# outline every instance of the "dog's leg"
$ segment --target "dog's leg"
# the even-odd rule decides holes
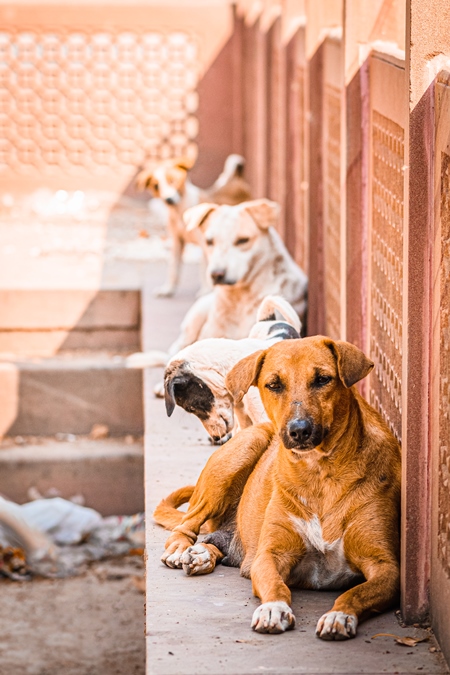
[[[212,291],[212,284],[210,279],[207,275],[207,262],[206,255],[202,249],[202,256],[200,266],[200,281],[201,285],[199,290],[196,295],[197,299]]]
[[[214,293],[209,293],[195,301],[195,302],[186,314],[181,324],[179,336],[169,349],[169,355],[172,356],[178,353],[177,352],[198,340],[202,329],[208,317],[209,312],[213,304],[214,298]]]
[[[278,509],[271,503],[267,508],[263,527],[259,540],[257,553],[251,567],[251,576],[253,593],[260,598],[262,603],[253,614],[251,626],[255,631],[262,633],[279,633],[295,628],[295,617],[290,606],[291,600],[291,593],[287,583],[292,570],[306,550],[302,539],[293,531],[287,533],[286,512]],[[285,546],[289,543],[289,551]]]
[[[359,619],[373,611],[380,612],[385,610],[395,604],[399,596],[399,566],[396,556],[389,543],[393,537],[385,537],[382,533],[370,541],[366,538],[373,530],[365,519],[365,527],[354,527],[346,534],[345,553],[348,561],[365,576],[365,582],[349,590],[337,598],[332,609],[321,617],[316,627],[316,635],[322,639],[329,640],[340,640],[355,637]],[[385,547],[379,542],[386,542]]]
[[[198,480],[187,511],[180,524],[173,531],[165,544],[165,552],[161,559],[168,567],[183,568],[183,554],[189,548],[194,546],[201,527],[205,522],[211,519],[219,526],[225,515],[236,508],[248,478],[259,459],[269,446],[274,432],[271,424],[261,424],[246,430],[216,450],[210,457]],[[212,544],[207,544],[210,557],[207,571],[212,571],[216,562],[223,554]],[[192,561],[185,558],[186,573]]]
[[[169,218],[169,231],[171,235],[172,244],[168,266],[168,275],[166,283],[162,286],[155,289],[155,295],[159,297],[171,297],[174,293],[178,284],[185,242],[179,235],[177,231],[177,225],[173,218],[177,217],[170,213]]]

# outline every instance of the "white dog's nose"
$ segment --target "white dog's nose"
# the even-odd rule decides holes
[[[224,269],[216,269],[211,272],[211,277],[213,284],[220,284],[224,282],[226,274],[226,270]]]

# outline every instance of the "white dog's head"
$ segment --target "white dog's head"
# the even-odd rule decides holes
[[[246,356],[281,340],[290,339],[298,339],[301,328],[300,320],[291,305],[280,296],[268,296],[262,301],[257,314],[257,321],[251,330],[249,338],[237,340],[222,338],[211,338],[198,341],[178,352],[169,362],[165,370],[164,383],[165,401],[167,414],[171,416],[176,405],[198,416],[214,444],[221,444],[228,440],[235,425],[234,408],[235,403],[225,384],[226,376],[236,363]]]
[[[217,206],[216,204],[204,203],[186,210],[183,217],[188,232],[200,227],[204,237],[208,265],[207,272],[214,284],[231,285],[249,282],[259,262],[263,266],[269,242],[268,229],[276,224],[279,208],[277,203],[264,199],[259,199],[242,203],[235,206]]]
[[[136,183],[139,189],[148,189],[153,196],[161,199],[170,206],[175,206],[179,204],[184,194],[186,181],[188,172],[195,163],[195,159],[187,156],[183,156],[174,159],[161,161],[148,166],[139,173],[136,179]]]
[[[219,444],[228,440],[234,425],[233,400],[225,385],[226,374],[242,356],[240,341],[221,338],[210,338],[195,343],[182,350],[170,360],[166,368],[164,378],[165,402],[167,414],[171,416],[176,404],[188,412],[195,414],[200,420],[214,443]]]

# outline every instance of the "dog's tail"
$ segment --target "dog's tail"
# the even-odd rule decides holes
[[[282,297],[277,295],[269,295],[264,298],[259,307],[257,313],[257,321],[277,320],[276,312],[279,313],[284,321],[289,324],[300,334],[302,324],[297,313],[288,301]]]
[[[169,530],[173,530],[176,526],[180,524],[183,516],[183,512],[178,511],[178,508],[190,500],[196,486],[186,486],[173,492],[159,503],[154,512],[153,517],[156,523]]]
[[[213,192],[217,191],[226,186],[229,182],[235,178],[242,178],[243,176],[245,164],[245,159],[243,156],[236,154],[231,154],[226,158],[223,170],[213,185],[211,186],[210,191]]]
[[[147,367],[165,367],[167,364],[170,357],[166,352],[155,350],[151,350],[147,352],[137,352],[127,357],[125,361],[126,367],[129,368],[141,369]]]

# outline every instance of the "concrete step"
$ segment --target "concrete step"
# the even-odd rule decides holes
[[[126,369],[124,357],[105,352],[67,352],[51,358],[18,359],[0,363],[0,435],[14,436],[19,435],[48,436],[58,433],[89,434],[94,424],[101,423],[107,425],[111,436],[122,436],[128,434],[141,435],[143,431],[143,412],[142,371]]]
[[[143,454],[142,440],[129,437],[125,439],[115,439],[93,440],[86,438],[78,438],[71,442],[67,441],[60,442],[51,438],[23,440],[24,444],[20,446],[16,445],[12,439],[5,439],[0,444],[0,493],[18,503],[30,501],[27,492],[33,486],[43,495],[50,489],[56,489],[64,499],[80,493],[85,499],[85,505],[94,508],[104,515],[123,514],[131,514],[143,511],[144,507]]]
[[[63,350],[84,349],[140,349],[140,291],[133,289],[124,290],[114,289],[105,290],[93,289],[49,289],[0,289],[0,354],[12,354],[20,356],[34,355],[49,356]]]

